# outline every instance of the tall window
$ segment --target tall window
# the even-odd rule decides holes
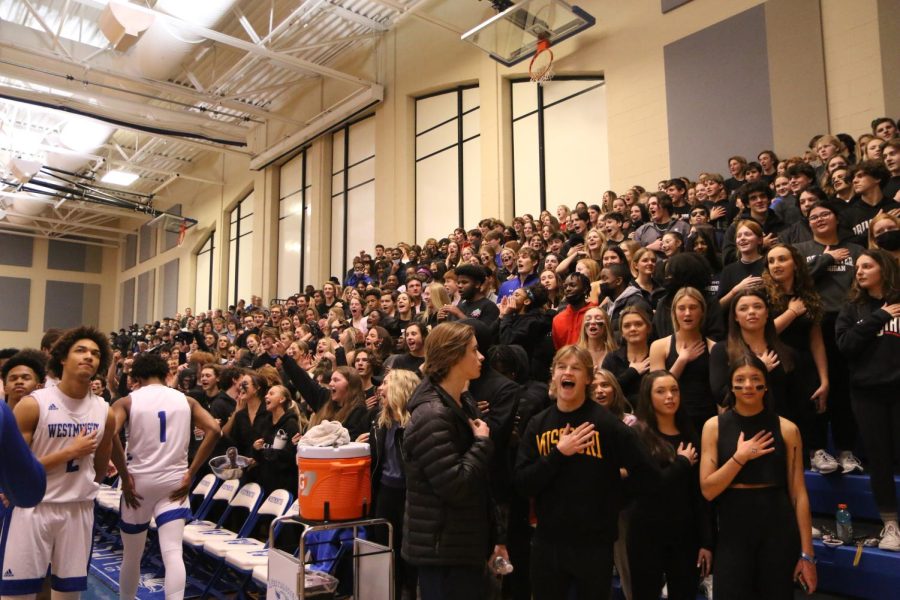
[[[420,243],[430,237],[440,238],[457,226],[474,228],[481,216],[480,94],[478,86],[464,86],[455,89],[425,96],[416,99],[416,239]]]
[[[253,268],[253,216],[255,200],[254,192],[250,192],[229,214],[229,247],[228,294],[228,302],[236,304],[241,297],[249,303],[251,294],[251,272]]]
[[[307,165],[307,150],[303,149],[301,153],[280,168],[278,271],[278,298],[285,298],[301,290],[306,281],[305,274],[309,272],[310,246],[309,224],[311,212]]]
[[[512,113],[515,214],[531,213],[536,217],[545,208],[554,213],[557,205],[566,203],[571,209],[577,201],[599,204],[603,193],[609,186],[609,171],[605,85],[603,78],[571,78],[559,77],[543,85],[536,85],[527,80],[512,82]]]
[[[346,125],[333,134],[332,179],[332,228],[331,273],[343,280],[354,256],[362,250],[370,253],[374,251],[375,191],[375,119],[370,116],[359,121]],[[379,215],[384,219],[388,215]]]
[[[197,254],[197,266],[195,295],[196,311],[207,311],[213,309],[214,269],[215,243],[215,231],[212,231],[206,241]]]

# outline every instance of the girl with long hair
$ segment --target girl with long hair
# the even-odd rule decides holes
[[[690,418],[695,431],[699,431],[705,421],[716,413],[716,402],[709,381],[710,352],[714,345],[713,341],[703,335],[702,328],[706,311],[706,296],[694,287],[683,287],[676,292],[671,305],[671,318],[674,334],[655,341],[650,346],[650,367],[651,371],[666,370],[678,380],[686,412]]]
[[[794,365],[793,354],[777,335],[774,321],[769,310],[768,299],[764,288],[753,288],[740,291],[735,295],[729,311],[728,337],[715,345],[710,355],[709,378],[713,393],[721,404],[727,395],[729,383],[727,378],[728,366],[744,355],[757,356],[767,368],[769,387],[774,403],[773,410],[787,418],[796,414],[795,400],[787,395],[787,373],[792,372]]]
[[[390,334],[386,328],[379,325],[378,326],[370,327],[365,339],[365,347],[376,355],[381,363],[384,363],[391,354],[394,343]]]
[[[650,337],[652,333],[652,325],[649,314],[642,308],[635,306],[627,306],[621,313],[619,319],[620,336],[623,343],[619,348],[607,354],[602,363],[602,368],[609,371],[614,375],[628,400],[634,406],[637,401],[641,379],[650,369]]]
[[[789,349],[793,357],[794,367],[793,375],[787,381],[787,396],[796,402],[795,419],[801,430],[812,460],[819,463],[830,458],[825,450],[827,439],[827,419],[825,415],[829,389],[827,360],[821,326],[822,312],[821,300],[806,266],[806,262],[793,246],[778,243],[771,248],[766,255],[767,266],[762,276],[771,306],[775,330],[781,340]]]
[[[594,307],[585,312],[577,345],[590,353],[594,365],[600,365],[609,352],[614,351],[617,346],[608,315],[602,308]]]
[[[297,489],[298,471],[296,465],[296,445],[290,440],[302,430],[299,410],[294,402],[290,391],[283,384],[270,387],[265,397],[265,406],[268,414],[259,417],[270,421],[268,431],[253,442],[253,458],[257,461],[259,470],[257,481],[263,489],[269,491],[281,488],[289,490]],[[276,438],[282,431],[285,436],[284,445],[278,449],[280,442],[276,442]]]
[[[306,371],[312,367],[312,361],[304,357],[299,364],[285,354],[281,359],[284,370],[294,387],[298,390],[302,397],[315,413],[310,420],[310,426],[314,426],[326,420],[338,421],[349,431],[351,440],[355,438],[369,430],[370,419],[365,400],[365,394],[362,380],[356,368],[345,366],[336,367],[333,371],[326,387],[315,382]]]
[[[655,600],[659,598],[665,577],[669,599],[696,599],[699,580],[709,574],[712,564],[713,535],[708,504],[701,495],[698,480],[698,454],[699,440],[687,415],[682,408],[678,380],[668,371],[658,370],[649,373],[642,381],[636,415],[639,421],[633,426],[648,452],[663,472],[663,485],[652,493],[637,497],[630,511],[627,545],[632,586],[632,599],[637,600]]]
[[[264,401],[269,389],[268,381],[261,375],[252,371],[245,371],[241,378],[238,388],[239,392],[236,402],[235,410],[222,428],[223,437],[229,437],[241,456],[253,457],[253,445],[256,440],[272,435],[272,422],[270,418]],[[245,474],[246,481],[257,481],[259,470],[251,467]]]
[[[555,271],[545,270],[540,275],[539,280],[541,284],[547,291],[547,309],[554,312],[559,309],[561,302],[565,299],[562,290],[562,282],[560,277]]]
[[[768,369],[756,356],[745,354],[731,364],[727,376],[729,391],[725,401],[730,410],[708,420],[703,429],[700,468],[700,485],[704,498],[717,504],[718,532],[714,568],[715,596],[725,598],[765,598],[769,600],[790,600],[794,598],[794,582],[800,580],[811,595],[816,590],[817,581],[812,534],[812,523],[804,476],[800,432],[793,423],[779,416],[767,406]]]
[[[897,516],[898,500],[893,477],[893,465],[900,447],[900,405],[897,401],[897,390],[900,385],[900,267],[890,254],[882,250],[865,250],[857,260],[855,278],[848,302],[840,312],[836,326],[837,344],[849,364],[851,403],[868,456],[872,490],[884,527],[879,547],[885,550],[900,551],[900,533]]]

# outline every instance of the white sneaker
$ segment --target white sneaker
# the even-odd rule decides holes
[[[881,540],[878,545],[879,549],[896,552],[900,552],[900,532],[896,523],[887,523],[881,533]]]
[[[815,451],[811,459],[811,470],[823,474],[827,474],[835,472],[840,466],[836,459],[823,449],[820,449]]]
[[[699,593],[707,598],[707,600],[713,600],[713,579],[712,575],[708,575],[700,584],[699,589]]]
[[[838,461],[844,475],[855,471],[863,472],[864,470],[858,458],[849,451],[842,451],[839,456]]]

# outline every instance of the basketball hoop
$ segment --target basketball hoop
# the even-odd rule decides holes
[[[537,42],[537,49],[529,64],[529,74],[532,82],[542,85],[553,78],[552,66],[554,58],[553,52],[550,48],[551,45],[549,39],[539,39]]]
[[[182,220],[179,228],[177,244],[180,248],[184,240],[186,234],[187,228],[187,220]]]

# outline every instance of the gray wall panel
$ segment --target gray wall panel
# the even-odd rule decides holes
[[[120,319],[120,327],[128,327],[135,322],[135,304],[136,282],[134,278],[131,278],[122,283],[122,299]]]
[[[754,160],[759,151],[773,147],[772,118],[764,5],[760,5],[664,47],[669,137],[670,167],[672,176],[693,176],[702,171],[718,172],[728,179],[726,157],[737,154]]]
[[[78,326],[82,324],[84,305],[84,284],[79,283],[47,280],[44,307],[44,330],[51,328],[60,328],[64,329]]]
[[[135,316],[135,320],[138,324],[143,325],[151,321],[154,309],[155,279],[155,270],[150,270],[138,276],[137,293],[137,307]]]
[[[102,248],[95,246],[90,246],[78,243],[55,240],[50,240],[48,244],[48,268],[52,269],[81,272],[101,273],[102,269]]]
[[[14,235],[0,233],[0,264],[15,266],[21,266],[28,267],[32,266],[33,261],[34,239],[29,237]]]
[[[99,326],[100,301],[101,287],[99,284],[85,284],[83,294],[82,317],[82,323],[86,325]]]
[[[28,326],[31,280],[26,278],[0,277],[0,304],[3,308],[0,312],[0,331],[28,331]]]
[[[179,276],[179,258],[165,264],[162,268],[162,285],[163,289],[162,312],[163,317],[169,316],[173,318],[178,311],[177,309]]]
[[[145,225],[140,228],[139,243],[139,257],[141,263],[148,260],[156,255],[157,247],[157,229]]]
[[[123,271],[135,267],[137,260],[137,251],[138,237],[136,234],[126,235],[123,256]]]

